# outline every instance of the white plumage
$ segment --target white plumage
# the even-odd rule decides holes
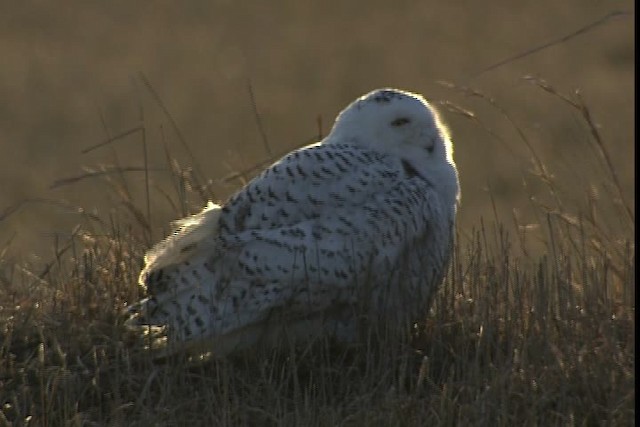
[[[298,339],[329,335],[345,341],[357,341],[363,325],[382,324],[399,328],[426,313],[446,268],[451,247],[459,187],[449,134],[431,105],[420,95],[393,89],[378,89],[357,99],[339,114],[330,134],[321,142],[293,151],[278,161],[220,206],[211,203],[200,213],[176,222],[176,231],[149,251],[139,281],[146,289],[149,297],[128,308],[130,326],[160,326],[172,349],[187,348],[199,343],[218,357],[262,343],[274,343],[283,337]]]

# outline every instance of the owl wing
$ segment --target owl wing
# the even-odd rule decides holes
[[[380,153],[351,145],[327,145],[317,144],[292,152],[266,170],[228,200],[222,209],[219,225],[220,236],[233,235],[248,230],[274,229],[291,225],[313,218],[320,218],[336,209],[344,209],[364,204],[372,195],[380,193],[393,186],[395,182],[404,179],[402,168],[390,158]]]
[[[451,223],[446,216],[443,203],[429,181],[422,177],[408,162],[390,158],[379,153],[352,146],[317,145],[290,154],[263,173],[232,198],[221,211],[219,240],[224,248],[225,260],[217,265],[229,266],[227,277],[242,278],[224,291],[239,300],[263,302],[259,311],[248,307],[239,310],[255,321],[268,309],[287,306],[287,313],[307,313],[326,309],[330,305],[355,299],[359,284],[390,282],[397,271],[391,271],[410,251],[408,270],[414,272],[423,259],[432,260],[433,268],[440,268],[449,245]],[[442,248],[441,253],[434,253],[434,248]],[[421,273],[411,273],[414,278]]]

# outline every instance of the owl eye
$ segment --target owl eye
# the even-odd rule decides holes
[[[401,117],[396,119],[391,122],[391,126],[397,127],[410,123],[410,119],[405,117]]]

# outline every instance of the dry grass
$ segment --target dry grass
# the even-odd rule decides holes
[[[577,97],[563,95],[539,80],[534,83],[569,105],[582,118],[598,161],[602,161],[605,193],[574,204],[575,195],[560,186],[528,143],[534,168],[530,178],[545,186],[547,198],[532,200],[529,210],[536,223],[516,224],[517,236],[510,235],[498,219],[479,219],[475,229],[460,230],[449,274],[427,319],[417,327],[411,340],[401,345],[388,345],[384,340],[361,344],[360,348],[342,348],[330,342],[317,342],[305,348],[287,347],[259,354],[249,352],[229,360],[196,362],[177,358],[158,363],[151,360],[138,342],[127,340],[119,310],[141,296],[135,283],[145,248],[149,245],[149,216],[130,195],[124,173],[116,168],[87,172],[106,179],[120,202],[110,215],[80,214],[81,220],[71,238],[55,246],[53,259],[41,269],[0,261],[0,405],[0,425],[320,425],[633,425],[635,417],[634,358],[635,277],[634,214],[630,202],[625,200],[603,141],[585,105]],[[210,190],[167,156],[176,184],[175,196],[164,193],[179,215],[194,201],[207,198]],[[530,250],[532,243],[543,250]]]

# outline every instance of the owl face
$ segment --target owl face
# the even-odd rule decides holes
[[[399,161],[409,164],[418,174],[436,185],[436,189],[450,205],[460,198],[457,170],[453,158],[453,148],[447,129],[441,121],[436,110],[420,95],[395,89],[378,89],[359,98],[343,110],[338,116],[332,130],[323,143],[347,143],[369,147],[377,151],[397,157]]]
[[[440,121],[436,111],[419,95],[393,89],[380,89],[369,93],[356,100],[341,112],[337,118],[328,140],[349,141],[356,144],[370,146],[380,151],[398,155],[404,158],[412,158],[418,162],[435,161],[446,161],[450,156],[451,147],[447,130]]]

